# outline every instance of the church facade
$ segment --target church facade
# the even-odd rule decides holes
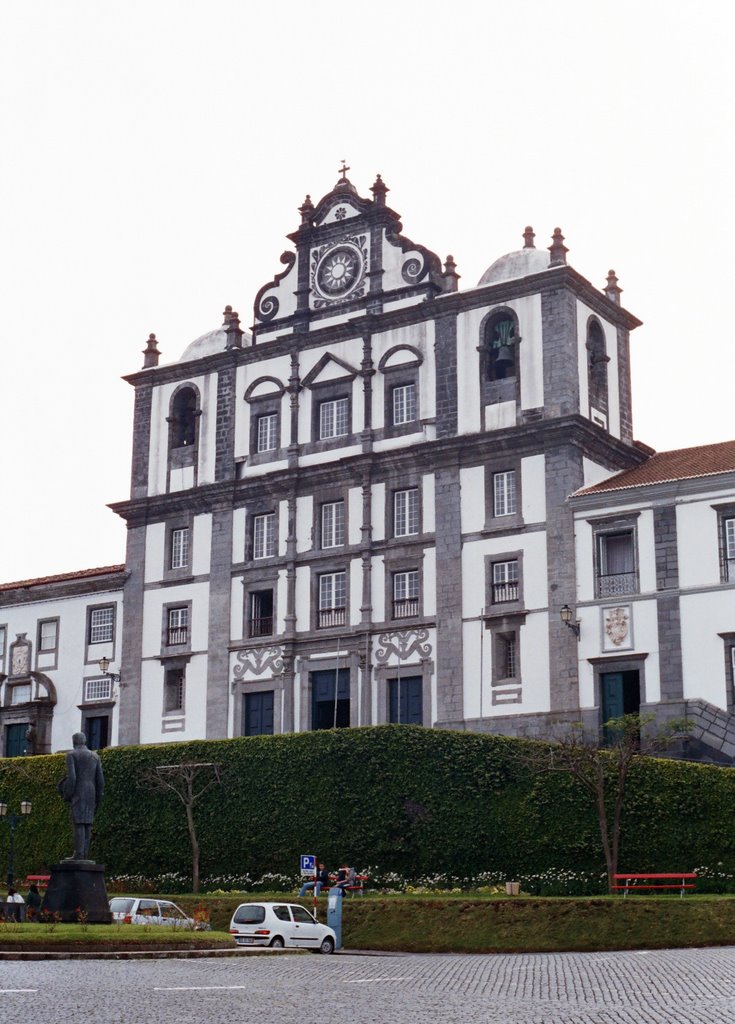
[[[652,711],[659,720],[690,715],[700,755],[728,759],[735,751],[732,717],[735,567],[735,444],[657,455],[633,439],[629,345],[639,321],[623,307],[614,271],[599,290],[570,266],[560,229],[539,248],[529,226],[521,248],[495,260],[475,287],[460,289],[456,266],[406,237],[379,175],[366,198],[346,178],[346,167],[334,188],[315,205],[307,195],[279,271],[256,295],[252,332],[228,306],[221,327],[192,342],[177,362],[162,364],[151,334],[141,370],[127,377],[135,392],[131,496],[111,507],[127,522],[126,565],[114,579],[123,612],[102,678],[121,678],[109,710],[108,743],[132,744],[398,722],[530,736],[549,736],[556,724],[582,720],[593,727],[624,711]],[[87,644],[77,670],[77,683],[100,672]],[[5,694],[23,682],[3,669]],[[76,601],[90,605],[82,580]]]

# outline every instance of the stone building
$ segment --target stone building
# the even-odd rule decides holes
[[[315,205],[307,195],[280,270],[255,296],[252,333],[228,306],[221,326],[191,343],[177,362],[162,364],[154,334],[147,343],[143,368],[127,378],[135,392],[131,495],[112,507],[128,524],[126,565],[0,587],[0,708],[3,754],[64,748],[77,727],[93,731],[92,745],[146,743],[400,722],[528,736],[547,736],[557,723],[582,720],[595,728],[612,715],[642,709],[662,720],[687,715],[694,726],[690,754],[723,760],[735,754],[733,669],[735,626],[735,442],[657,454],[632,438],[629,334],[640,322],[624,308],[614,271],[599,290],[568,264],[564,239],[558,227],[545,248],[526,227],[521,248],[495,260],[475,287],[461,288],[453,257],[444,260],[406,237],[379,175],[366,198],[359,195],[344,171],[334,188]]]

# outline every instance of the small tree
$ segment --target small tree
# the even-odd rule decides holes
[[[581,723],[576,723],[560,738],[550,744],[539,745],[532,753],[524,754],[523,759],[533,770],[543,773],[560,773],[572,776],[585,790],[595,805],[607,871],[609,892],[613,889],[618,866],[622,813],[627,783],[632,764],[638,757],[657,753],[669,746],[674,739],[687,731],[686,721],[673,721],[657,732],[647,729],[654,717],[631,714],[609,720],[603,727],[606,745],[600,748],[599,735],[586,733]]]
[[[192,891],[198,894],[200,881],[200,850],[193,813],[195,803],[213,786],[221,783],[221,765],[213,763],[182,762],[178,764],[157,766],[144,772],[143,779],[150,789],[161,792],[173,792],[183,804],[185,811],[192,856]]]

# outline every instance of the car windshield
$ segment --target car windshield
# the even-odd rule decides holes
[[[265,908],[260,905],[246,905],[239,906],[234,915],[233,922],[243,924],[254,924],[263,922],[265,918]]]
[[[131,912],[135,901],[131,898],[113,898],[110,902],[110,910],[114,913],[122,913],[126,914]]]

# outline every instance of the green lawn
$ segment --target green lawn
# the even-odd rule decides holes
[[[0,922],[0,950],[26,950],[81,949],[92,948],[96,950],[143,949],[232,948],[234,944],[231,936],[226,931],[194,932],[178,928],[126,925],[82,925],[75,923],[50,924],[30,922],[24,923]]]

